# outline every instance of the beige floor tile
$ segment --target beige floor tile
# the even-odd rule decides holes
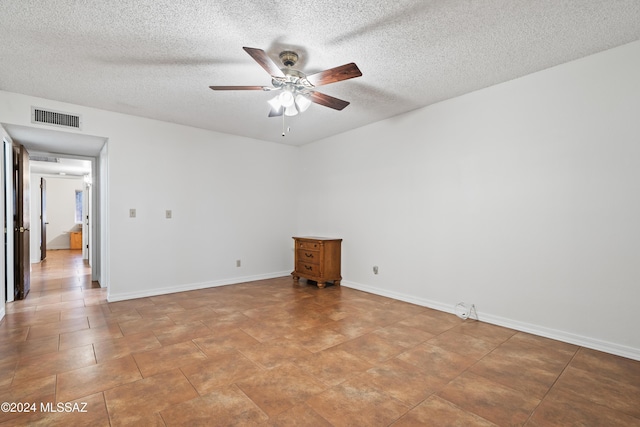
[[[614,410],[607,406],[603,406],[582,398],[574,394],[570,394],[562,391],[552,391],[542,402],[525,425],[528,427],[549,427],[582,426],[615,426],[636,427],[640,426],[640,418],[634,417],[619,411]]]
[[[464,373],[452,381],[437,394],[440,398],[448,401],[464,410],[475,414],[498,425],[521,425],[525,423],[534,409],[538,406],[540,400],[513,389],[501,385],[497,383],[471,373]]]
[[[56,397],[58,402],[65,402],[74,400],[84,396],[96,393],[124,384],[136,381],[143,378],[132,356],[127,356],[122,358],[110,360],[105,362],[57,374]]]
[[[20,360],[18,364],[14,379],[14,384],[22,381],[26,379],[43,377],[60,373],[87,366],[93,365],[96,363],[92,344],[60,351],[54,353],[47,353],[42,355],[30,357]]]
[[[154,376],[120,386],[104,391],[105,400],[112,426],[151,425],[157,425],[157,420],[162,420],[157,413],[172,406],[198,397],[198,393],[179,369],[175,369]]]
[[[162,346],[151,330],[134,334],[129,335],[118,338],[100,341],[93,344],[96,357],[98,363],[108,360],[127,356],[131,354],[144,352],[159,348]]]
[[[199,338],[208,336],[213,332],[200,321],[196,321],[196,322],[185,324],[174,325],[153,329],[153,331],[160,343],[164,346],[192,340]]]
[[[478,338],[497,346],[509,339],[518,332],[517,331],[507,328],[483,322],[470,319],[468,319],[461,323],[452,330],[456,332]]]
[[[511,388],[528,394],[539,399],[543,398],[557,379],[563,368],[555,367],[551,364],[530,363],[528,357],[520,357],[514,353],[504,354],[498,352],[488,355],[471,367],[469,371]]]
[[[314,353],[337,345],[344,342],[348,341],[348,337],[339,333],[327,326],[321,326],[302,331],[300,330],[296,330],[285,335],[286,338],[294,341],[300,344],[308,350]]]
[[[228,426],[258,426],[268,420],[268,416],[234,384],[214,391],[209,394],[178,404],[164,410],[160,414],[168,426],[183,426],[187,427],[211,425]]]
[[[132,354],[142,374],[145,378],[167,371],[181,367],[208,358],[193,342],[190,341],[162,347],[144,352]]]
[[[71,332],[90,328],[86,317],[63,320],[56,322],[35,325],[30,327],[27,339],[29,340],[52,336],[56,336],[62,333]]]
[[[276,338],[276,339],[264,342],[242,349],[241,351],[243,355],[257,364],[265,368],[273,368],[289,362],[294,362],[298,359],[304,358],[312,354],[309,350],[296,342],[285,338]]]
[[[427,375],[448,382],[456,377],[477,361],[473,358],[462,355],[430,344],[426,342],[404,352],[397,356],[398,359],[418,367]]]
[[[465,427],[469,426],[486,427],[496,427],[496,424],[490,422],[472,413],[465,411],[453,404],[436,396],[431,396],[420,404],[412,409],[396,422],[391,425],[394,427],[436,426],[454,426]]]
[[[491,352],[496,346],[490,342],[465,334],[458,333],[454,330],[449,330],[429,340],[428,343],[432,345],[437,346],[446,350],[477,359],[479,359]]]
[[[410,409],[409,405],[396,399],[379,389],[354,379],[350,379],[321,393],[306,399],[306,403],[316,412],[334,426],[370,426],[389,425]]]
[[[590,349],[581,348],[570,362],[571,367],[588,371],[595,370],[600,376],[632,385],[640,385],[640,361],[625,358]]]
[[[407,350],[406,347],[397,342],[392,341],[375,334],[367,334],[343,343],[337,346],[337,348],[348,352],[373,364],[388,360]]]
[[[640,419],[640,383],[633,384],[626,381],[616,381],[610,378],[605,374],[601,374],[597,370],[591,369],[587,371],[569,366],[562,374],[554,386],[554,390],[577,396],[599,405],[608,407],[615,410],[622,412]]]
[[[271,417],[275,416],[291,408],[297,404],[323,392],[327,386],[302,370],[291,365],[284,365],[261,373],[237,382],[241,390],[267,414]]]
[[[218,357],[197,362],[183,366],[181,370],[200,395],[205,395],[215,390],[235,383],[242,380],[261,373],[265,370],[248,359],[238,352],[233,352]]]
[[[59,345],[61,350],[85,345],[118,338],[123,337],[121,330],[117,324],[112,324],[102,327],[86,329],[65,333],[61,333],[59,339],[60,343]]]
[[[324,383],[330,386],[334,386],[356,375],[360,374],[373,367],[372,364],[348,352],[333,347],[313,354],[305,358],[296,360],[295,364],[299,368],[310,374]]]
[[[239,328],[235,328],[216,332],[213,332],[208,336],[195,339],[193,341],[207,356],[214,357],[226,354],[238,352],[256,345],[260,342]]]
[[[378,329],[373,331],[374,334],[407,348],[410,348],[434,338],[434,335],[418,329],[398,324],[393,324],[393,325]]]
[[[37,420],[29,423],[30,426],[40,426],[44,427],[55,426],[65,427],[70,426],[110,427],[110,422],[105,403],[103,393],[100,392],[89,396],[85,396],[76,400],[61,402],[52,405],[56,412],[53,411],[42,413],[43,416]],[[57,404],[63,404],[59,408]]]
[[[416,405],[425,399],[430,395],[439,390],[442,385],[439,381],[432,382],[424,376],[421,370],[413,365],[395,358],[375,366],[358,376],[358,380],[372,385],[372,386],[384,391],[391,396],[411,406]]]
[[[268,420],[264,425],[274,427],[298,427],[302,426],[325,427],[331,427],[330,423],[316,412],[312,408],[303,402],[287,410]]]

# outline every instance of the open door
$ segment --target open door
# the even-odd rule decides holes
[[[15,252],[14,258],[15,266],[15,299],[24,299],[30,291],[30,186],[29,154],[23,145],[13,145],[15,178],[14,180],[15,196],[14,246]]]
[[[40,224],[41,231],[40,236],[41,237],[40,244],[40,260],[42,261],[46,259],[47,243],[46,232],[48,221],[47,223],[46,208],[46,182],[45,178],[41,177],[40,190],[41,201]]]

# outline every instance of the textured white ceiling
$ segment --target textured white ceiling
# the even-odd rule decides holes
[[[300,145],[408,111],[640,39],[640,0],[375,0],[293,2],[277,0],[241,1],[177,0],[83,1],[72,0],[1,0],[0,89],[228,133],[289,144]],[[295,50],[302,57],[297,67],[308,74],[355,61],[364,76],[318,88],[321,92],[352,102],[341,112],[314,104],[303,114],[286,120],[292,131],[283,139],[281,118],[267,118],[269,93],[258,91],[213,92],[208,85],[270,85],[270,76],[241,48],[245,46],[265,49],[275,61],[283,49]]]

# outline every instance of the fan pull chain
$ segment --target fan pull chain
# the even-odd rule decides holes
[[[282,118],[282,137],[285,137],[287,132],[290,132],[290,127],[286,127],[286,132],[285,131],[285,115],[283,111]]]

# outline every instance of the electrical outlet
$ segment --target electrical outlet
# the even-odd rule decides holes
[[[241,260],[236,260],[236,267],[241,267]]]
[[[172,212],[171,210],[167,210],[166,209],[165,214],[166,219],[171,219],[172,217]]]
[[[135,218],[136,216],[136,210],[135,208],[131,208],[130,210],[129,208],[129,217],[131,218]]]
[[[377,275],[379,270],[378,266],[373,266],[373,273]]]

